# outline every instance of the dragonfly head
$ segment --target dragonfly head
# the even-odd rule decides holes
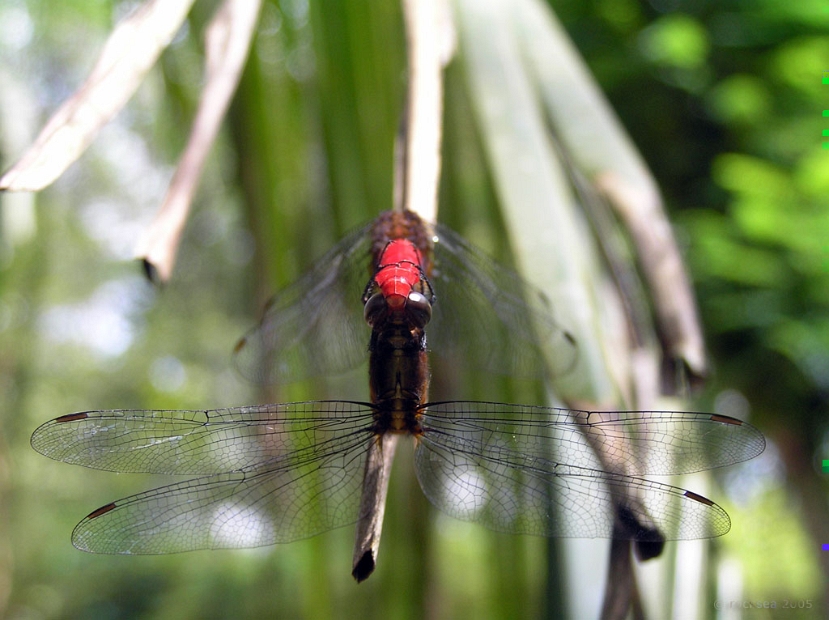
[[[432,313],[432,305],[431,300],[421,293],[416,291],[411,291],[407,296],[395,295],[385,296],[382,292],[378,292],[369,297],[364,306],[364,319],[373,330],[382,327],[388,320],[397,323],[406,323],[412,328],[422,329],[430,321]]]

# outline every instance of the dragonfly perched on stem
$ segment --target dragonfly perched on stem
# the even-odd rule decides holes
[[[721,536],[731,527],[727,514],[710,499],[642,476],[680,474],[728,465],[755,457],[764,449],[764,437],[752,426],[721,415],[671,412],[598,412],[476,401],[428,402],[429,372],[426,332],[444,334],[454,346],[463,347],[463,339],[439,329],[441,318],[450,321],[439,285],[449,279],[479,288],[463,299],[490,298],[488,310],[471,319],[473,327],[516,310],[556,338],[557,323],[521,298],[533,289],[441,229],[434,233],[412,213],[396,212],[382,215],[371,227],[349,237],[302,281],[318,304],[308,304],[295,285],[276,298],[259,326],[244,338],[237,352],[243,370],[265,369],[258,379],[295,379],[297,368],[324,373],[354,363],[357,356],[340,344],[357,339],[354,318],[343,319],[344,336],[328,355],[316,360],[306,345],[336,334],[334,317],[342,310],[337,294],[365,246],[372,258],[369,283],[345,288],[363,299],[360,319],[369,335],[370,402],[328,400],[195,411],[94,411],[65,415],[40,426],[31,439],[36,451],[57,460],[110,471],[160,473],[196,477],[106,504],[83,519],[73,531],[73,544],[86,551],[123,554],[166,553],[199,549],[249,547],[293,541],[358,522],[353,575],[360,582],[375,568],[387,484],[395,444],[403,435],[413,437],[416,476],[429,501],[447,514],[505,532],[564,537],[629,537],[643,557],[657,556],[666,540]],[[526,370],[528,362],[544,363],[528,326],[514,328],[502,320],[503,337],[484,343],[478,361],[488,366],[504,352],[502,370]],[[446,239],[452,268],[471,256],[459,272],[449,272],[437,248]],[[562,332],[556,339],[572,348],[573,341]],[[596,458],[597,451],[613,456],[609,461]],[[459,319],[451,324],[465,334]]]
[[[437,344],[429,350],[432,355],[474,365],[478,369],[504,375],[532,378],[562,375],[573,368],[578,354],[573,336],[557,321],[548,295],[530,285],[511,270],[499,265],[450,229],[435,223],[427,226],[413,211],[386,211],[369,224],[348,235],[313,265],[305,275],[274,297],[267,305],[262,320],[236,345],[235,364],[242,375],[256,383],[280,385],[313,376],[337,375],[366,361],[370,330],[365,321],[364,306],[356,301],[361,293],[366,304],[366,282],[371,283],[387,244],[404,238],[421,255],[402,262],[423,260],[422,273],[433,293],[428,340]]]

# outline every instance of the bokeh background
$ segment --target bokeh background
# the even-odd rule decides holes
[[[403,96],[405,55],[400,8],[395,0],[270,0],[265,2],[250,59],[200,188],[172,281],[159,290],[147,283],[133,258],[134,244],[159,204],[186,136],[202,83],[202,31],[217,2],[200,2],[131,102],[62,178],[43,193],[0,195],[0,616],[11,618],[422,618],[562,617],[549,571],[559,571],[566,596],[600,601],[605,573],[601,558],[592,573],[565,577],[566,567],[548,568],[546,540],[500,535],[442,517],[429,509],[404,464],[395,473],[377,573],[358,587],[349,576],[352,528],[273,548],[153,557],[100,557],[75,551],[68,539],[77,520],[99,505],[162,482],[148,477],[89,471],[48,461],[31,450],[27,439],[38,424],[63,413],[102,408],[206,408],[259,402],[265,397],[231,370],[230,352],[270,292],[289,283],[345,232],[391,206],[392,146]],[[768,451],[750,464],[718,473],[712,495],[732,515],[733,531],[708,546],[707,600],[691,617],[740,617],[736,610],[716,611],[713,603],[724,582],[736,585],[740,604],[774,603],[777,609],[739,609],[749,618],[825,618],[829,566],[829,491],[820,463],[829,457],[829,209],[829,153],[825,110],[829,103],[829,3],[823,0],[553,0],[549,1],[660,183],[695,285],[713,372],[692,406],[747,418],[767,434]],[[0,0],[0,167],[5,169],[24,151],[50,113],[84,80],[112,26],[137,3],[102,0]],[[447,68],[445,158],[440,216],[494,254],[505,256],[493,192],[457,59]],[[672,571],[670,560],[658,560],[652,571]],[[472,201],[480,207],[473,214],[459,207]]]

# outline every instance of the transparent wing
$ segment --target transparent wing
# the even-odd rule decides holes
[[[97,469],[126,473],[151,473],[181,475],[206,475],[224,473],[267,464],[277,467],[281,463],[320,458],[336,450],[343,440],[353,435],[368,436],[372,422],[372,408],[370,404],[341,401],[310,401],[304,402],[194,411],[186,410],[121,410],[93,411],[66,415],[42,424],[33,434],[31,444],[36,451],[55,460]]]
[[[548,367],[540,348],[550,348],[555,366],[548,369],[555,375],[564,374],[575,365],[577,349],[573,336],[556,321],[551,303],[540,290],[526,282],[513,271],[501,266],[449,229],[436,224],[435,229],[437,240],[434,247],[434,268],[431,278],[436,297],[432,320],[426,330],[430,349],[436,354],[466,360],[478,367],[492,372],[526,378],[541,378]]]
[[[490,403],[454,403],[429,405],[421,421],[423,432],[415,455],[417,476],[424,492],[438,509],[459,519],[475,521],[499,531],[561,537],[613,537],[615,516],[620,516],[631,539],[646,543],[672,539],[694,539],[723,535],[731,527],[727,514],[713,502],[686,490],[635,476],[605,471],[566,411]],[[615,439],[617,434],[633,432],[636,449],[629,452],[627,446],[615,454],[616,462],[632,461],[631,467],[658,474],[705,469],[744,460],[760,453],[764,444],[756,429],[714,416],[681,414],[679,421],[666,412],[619,412],[590,415],[610,448],[626,442]],[[639,457],[640,448],[648,451]]]
[[[421,423],[425,433],[432,435],[450,435],[479,446],[482,454],[489,452],[496,454],[504,449],[524,454],[529,458],[555,459],[559,462],[580,467],[595,467],[597,462],[596,451],[609,455],[618,470],[653,475],[677,475],[721,467],[752,459],[764,451],[765,440],[761,432],[751,425],[726,416],[704,413],[653,411],[625,411],[597,412],[489,402],[451,401],[424,405]]]
[[[416,470],[419,482],[430,501],[443,512],[458,519],[477,522],[497,531],[555,537],[592,538],[610,538],[614,536],[614,514],[623,509],[629,537],[638,542],[656,543],[664,540],[709,538],[726,534],[730,528],[730,521],[725,511],[711,501],[679,488],[648,480],[544,461],[534,461],[531,466],[519,462],[507,463],[502,458],[494,459],[463,451],[457,441],[439,442],[424,440],[416,452]],[[616,498],[634,491],[645,501],[623,505]]]
[[[81,550],[102,553],[151,554],[215,548],[252,547],[300,539],[357,521],[365,455],[372,437],[370,405],[346,402],[311,402],[205,411],[113,411],[72,414],[45,424],[34,433],[31,444],[44,455],[67,462],[116,471],[186,474],[215,474],[162,487],[113,502],[89,514],[73,531],[73,544]]]
[[[72,536],[73,545],[82,550],[97,553],[124,554],[158,554],[203,549],[255,547],[298,540],[357,521],[364,458],[369,443],[365,436],[354,436],[337,451],[302,462],[287,463],[274,469],[270,466],[195,479],[163,487],[116,501],[93,512],[77,525]]]
[[[554,319],[552,307],[542,292],[525,282],[514,272],[499,265],[447,228],[435,225],[437,240],[434,249],[434,268],[430,277],[437,297],[432,320],[427,328],[430,348],[434,354],[493,372],[531,378],[542,377],[546,365],[540,347],[553,347],[555,363],[554,374],[561,374],[572,368],[577,353],[572,336]],[[299,280],[276,295],[267,306],[261,322],[240,340],[236,348],[235,363],[242,375],[257,383],[285,383],[308,377],[342,373],[367,359],[367,348],[370,332],[363,319],[361,298],[370,274],[370,224],[346,237],[324,256]]]
[[[259,384],[281,384],[316,376],[341,373],[357,366],[368,358],[367,347],[370,331],[363,318],[362,293],[371,274],[369,225],[348,235],[318,261],[298,280],[274,296],[266,307],[262,320],[240,340],[235,349],[235,365],[245,378]]]

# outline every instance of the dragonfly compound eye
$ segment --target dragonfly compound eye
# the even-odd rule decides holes
[[[380,321],[387,311],[387,303],[383,294],[381,293],[375,293],[366,301],[364,308],[364,319],[369,326],[372,327]]]
[[[406,306],[406,310],[407,316],[416,327],[422,328],[430,321],[432,313],[432,306],[429,300],[423,294],[416,292],[411,292],[408,296]]]

